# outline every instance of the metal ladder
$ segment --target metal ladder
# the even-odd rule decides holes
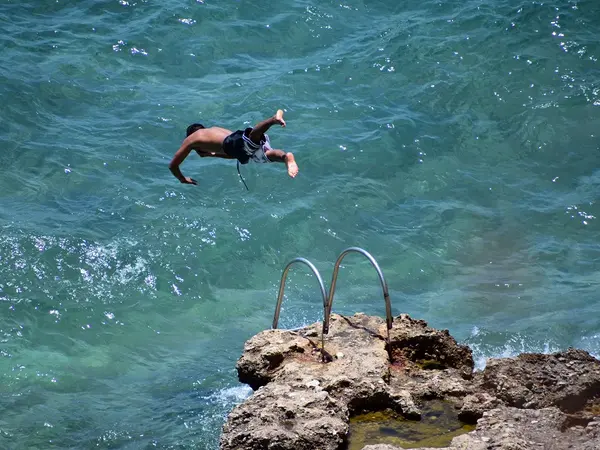
[[[328,310],[326,289],[321,276],[319,272],[311,262],[304,258],[298,257],[291,261],[285,268],[282,275],[276,307],[275,313],[272,326],[273,330],[277,328],[280,314],[280,311],[283,299],[285,284],[289,270],[293,264],[298,263],[306,264],[313,272],[317,278],[321,292],[323,301],[323,308],[324,316],[326,315]],[[323,331],[321,335],[321,351],[324,352],[324,334],[326,334],[323,327]]]
[[[381,283],[386,311],[387,337],[387,342],[389,345],[390,337],[390,331],[392,327],[393,321],[388,287],[381,269],[373,256],[362,248],[356,247],[350,247],[341,252],[335,263],[328,296],[321,276],[319,272],[311,262],[304,258],[296,258],[286,265],[282,275],[272,327],[273,329],[277,329],[285,287],[285,283],[291,266],[296,263],[302,263],[306,265],[310,268],[317,278],[323,299],[323,308],[324,314],[321,338],[321,350],[323,357],[325,352],[324,347],[324,335],[329,333],[330,318],[337,280],[339,269],[342,261],[347,254],[354,252],[364,255],[371,263],[377,272]]]

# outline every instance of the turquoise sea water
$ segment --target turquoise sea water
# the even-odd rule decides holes
[[[309,1],[189,0],[1,1],[0,6],[0,338],[0,449],[217,449],[220,430],[228,411],[251,392],[236,380],[235,363],[246,339],[271,325],[281,271],[292,258],[303,255],[317,266],[328,285],[336,255],[349,246],[362,246],[376,257],[389,283],[394,314],[406,312],[450,333],[473,348],[479,369],[488,357],[514,355],[523,351],[549,352],[575,346],[600,356],[600,246],[598,242],[600,178],[600,4],[596,0],[539,2],[510,0],[423,1],[391,0]],[[289,180],[281,165],[241,167],[251,191],[246,192],[231,161],[188,157],[181,170],[199,181],[199,186],[180,185],[166,167],[192,121],[238,130],[274,113],[285,108],[288,127],[270,130],[273,145],[296,153],[301,175]],[[348,255],[340,272],[334,312],[384,314],[376,273],[360,255]],[[293,328],[322,319],[317,283],[304,267],[291,270],[280,325]]]

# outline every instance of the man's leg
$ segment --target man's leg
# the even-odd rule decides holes
[[[281,150],[275,149],[270,149],[265,152],[265,154],[270,161],[277,162],[282,162],[286,164],[288,175],[293,178],[298,174],[299,170],[293,154],[290,152],[285,152]]]
[[[287,126],[283,118],[284,113],[281,109],[276,112],[274,116],[259,123],[254,126],[249,135],[250,140],[256,144],[260,144],[261,140],[263,140],[263,136],[268,130],[272,125],[279,124],[283,127]]]

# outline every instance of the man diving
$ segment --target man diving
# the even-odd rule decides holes
[[[192,150],[196,151],[200,157],[215,157],[229,159],[237,159],[238,163],[246,164],[251,160],[258,163],[281,162],[286,164],[288,175],[293,178],[298,174],[299,169],[292,153],[271,147],[269,138],[266,133],[272,125],[278,124],[285,128],[286,124],[283,118],[283,110],[278,110],[275,115],[258,123],[254,127],[243,130],[232,131],[224,128],[216,127],[205,128],[202,124],[194,123],[187,128],[187,136],[169,164],[169,169],[180,182],[186,184],[198,184],[196,180],[183,175],[179,167]]]

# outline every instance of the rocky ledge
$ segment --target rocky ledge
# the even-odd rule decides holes
[[[380,318],[359,314],[349,317],[333,314],[324,350],[320,346],[320,323],[296,331],[266,330],[249,340],[237,365],[239,380],[250,385],[256,392],[231,412],[223,428],[220,450],[347,450],[350,419],[365,412],[391,410],[407,419],[417,421],[422,418],[424,405],[434,399],[451,404],[458,418],[465,423],[476,425],[473,431],[454,437],[445,449],[493,450],[571,449],[600,450],[600,362],[584,351],[573,349],[553,354],[522,354],[515,358],[489,359],[484,371],[474,371],[471,349],[458,343],[447,331],[429,328],[426,322],[403,315],[396,317],[388,338],[385,321]],[[393,450],[401,447],[380,444],[361,446],[364,450]]]

